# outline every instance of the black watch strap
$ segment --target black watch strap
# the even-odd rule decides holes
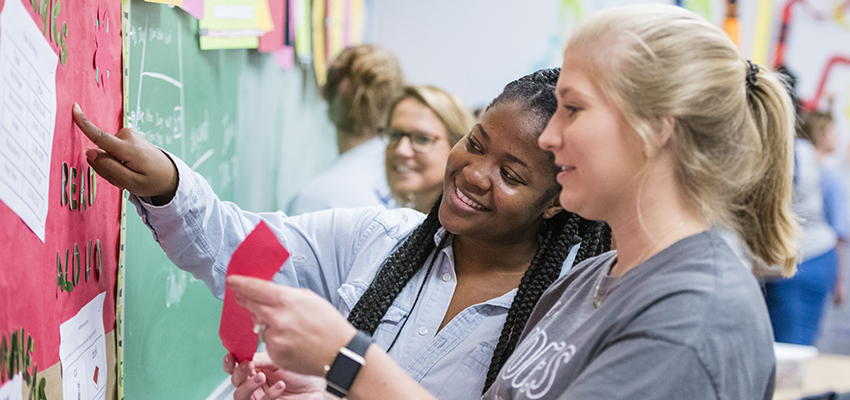
[[[352,385],[360,369],[365,362],[364,356],[372,341],[371,337],[367,333],[358,330],[354,338],[349,342],[347,346],[341,349],[334,361],[327,369],[326,379],[327,383],[327,391],[338,397],[345,397]]]

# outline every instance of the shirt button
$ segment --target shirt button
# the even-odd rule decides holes
[[[424,326],[419,328],[419,334],[424,336],[425,335],[428,333],[428,329]]]
[[[442,275],[442,280],[445,282],[447,282],[451,280],[451,274],[447,273],[446,273]]]

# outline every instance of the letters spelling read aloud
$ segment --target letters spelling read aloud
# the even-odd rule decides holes
[[[227,276],[240,275],[269,280],[279,271],[281,266],[289,258],[289,253],[282,245],[278,239],[265,223],[261,221],[239,246],[234,253],[228,265]],[[231,289],[227,288],[225,294],[220,327],[220,337],[225,348],[240,362],[252,359],[258,344],[258,334],[254,333],[251,312],[236,303],[236,295]]]

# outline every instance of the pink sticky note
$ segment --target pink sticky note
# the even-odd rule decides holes
[[[254,277],[269,280],[279,271],[282,265],[289,258],[289,253],[281,244],[279,240],[262,220],[236,250],[229,263],[226,276],[239,275]],[[235,302],[236,295],[229,287],[225,292],[220,329],[220,337],[225,348],[240,362],[252,359],[258,344],[258,336],[253,330],[253,324],[250,312]]]
[[[282,69],[287,70],[291,70],[294,68],[294,64],[295,50],[294,46],[285,46],[280,49],[274,52],[273,53],[274,59]]]
[[[266,33],[259,38],[259,44],[257,50],[261,52],[273,52],[283,47],[285,42],[286,29],[285,17],[286,19],[286,4],[285,0],[269,0],[268,3],[274,27],[274,30]]]
[[[188,12],[196,18],[203,21],[204,14],[205,0],[183,0],[181,8]]]

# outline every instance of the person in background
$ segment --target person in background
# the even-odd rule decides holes
[[[803,114],[803,118],[798,135],[813,143],[821,174],[821,184],[824,200],[824,213],[827,222],[836,233],[838,240],[836,247],[837,259],[835,282],[833,292],[833,300],[835,305],[842,305],[844,298],[844,290],[842,276],[842,268],[845,258],[845,249],[850,237],[850,221],[848,199],[848,190],[844,180],[839,172],[827,164],[827,157],[835,153],[839,138],[831,112],[810,111]]]
[[[327,81],[322,93],[328,104],[328,117],[336,129],[338,149],[340,156],[330,168],[317,176],[294,197],[289,206],[289,213],[293,215],[339,207],[353,207],[387,205],[391,199],[386,183],[384,163],[385,143],[379,138],[379,129],[386,121],[393,101],[401,95],[404,84],[401,68],[395,56],[387,50],[377,46],[364,44],[346,48],[337,57],[328,70]]]
[[[795,142],[794,198],[793,209],[802,219],[803,234],[800,241],[802,253],[802,260],[797,267],[797,274],[790,279],[768,280],[765,284],[765,297],[770,314],[775,340],[779,342],[813,346],[817,338],[827,296],[831,290],[837,289],[837,300],[842,297],[840,280],[837,276],[839,269],[839,233],[847,235],[846,189],[832,171],[826,170],[819,164],[819,152],[825,154],[834,150],[834,138],[830,138],[829,126],[820,115],[801,110],[801,121]]]
[[[584,19],[571,32],[556,90],[558,108],[539,140],[540,147],[554,154],[562,206],[586,218],[607,221],[617,239],[617,250],[582,262],[548,288],[535,306],[516,347],[482,398],[487,399],[772,399],[776,364],[769,318],[757,280],[718,234],[718,225],[736,232],[752,253],[770,265],[781,265],[786,276],[794,273],[797,225],[791,209],[794,123],[793,105],[778,75],[743,58],[727,35],[703,18],[678,6],[641,4],[604,10]],[[253,313],[256,323],[268,325],[263,335],[271,359],[281,368],[322,376],[347,343],[360,344],[361,335],[318,296],[247,277],[229,276],[226,284],[238,293],[237,301]],[[351,399],[427,399],[434,398],[400,370],[378,346],[368,346],[347,397]]]
[[[392,107],[388,123],[380,132],[387,142],[386,151],[386,169],[387,181],[396,206],[413,208],[426,214],[442,192],[446,161],[452,147],[471,129],[475,122],[470,111],[459,98],[443,90],[433,86],[406,86],[402,95]]]
[[[253,213],[218,199],[206,181],[178,158],[168,155],[126,127],[112,137],[87,121],[79,109],[74,110],[75,122],[98,148],[85,150],[88,161],[108,182],[131,191],[131,201],[172,262],[205,282],[216,297],[223,298],[226,269],[231,255],[260,221],[265,221],[291,255],[269,284],[319,296],[347,326],[364,330],[403,367],[406,374],[443,399],[466,399],[478,397],[511,354],[531,309],[545,289],[575,263],[606,251],[611,233],[604,223],[586,220],[562,210],[557,201],[559,188],[551,155],[538,147],[536,140],[557,107],[553,91],[559,70],[550,68],[511,82],[492,103],[484,118],[451,150],[445,169],[443,192],[426,215],[407,208],[387,209],[383,207],[340,208],[290,217],[281,212]],[[235,398],[246,399],[257,393],[274,398],[295,385],[276,381],[284,373],[260,361],[269,357],[261,353],[252,361],[236,367],[226,358],[225,367],[234,372]],[[329,350],[310,345],[302,349],[319,357],[334,355],[339,347]],[[324,324],[325,316],[300,308],[311,321],[302,327]],[[326,336],[346,332],[332,330],[311,336],[321,344]]]

